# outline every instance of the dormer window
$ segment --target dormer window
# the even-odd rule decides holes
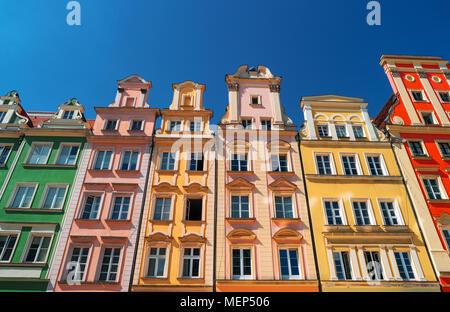
[[[435,124],[433,116],[434,115],[430,112],[422,112],[421,115],[424,123],[427,125]]]
[[[105,130],[116,130],[117,128],[118,120],[108,120],[105,125]]]
[[[201,130],[201,122],[191,121],[190,124],[190,131],[193,132],[200,132]]]
[[[64,119],[72,119],[74,114],[74,111],[64,111],[63,118]]]
[[[183,106],[191,106],[192,104],[192,100],[191,96],[187,95],[186,94],[183,98]]]
[[[0,112],[0,123],[3,123],[3,121],[6,115],[6,112]]]
[[[355,138],[363,138],[364,136],[364,131],[362,126],[360,126],[362,125],[352,126]]]
[[[181,121],[171,121],[170,124],[170,131],[180,131],[181,129]]]
[[[251,130],[252,128],[252,120],[250,119],[243,119],[242,121],[242,125],[245,130]]]
[[[320,137],[327,137],[329,136],[328,125],[319,125],[317,126],[318,130],[318,133]]]
[[[261,103],[260,96],[256,95],[252,95],[251,98],[251,105],[261,105]]]
[[[135,120],[131,122],[131,125],[130,130],[134,131],[138,131],[142,130],[142,120]]]
[[[336,128],[336,132],[338,137],[340,138],[347,137],[346,128],[346,127],[341,125],[337,125]]]

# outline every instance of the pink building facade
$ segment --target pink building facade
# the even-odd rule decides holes
[[[146,182],[149,176],[152,139],[156,119],[160,114],[159,109],[149,107],[147,103],[151,83],[136,75],[132,75],[118,82],[119,88],[114,102],[107,107],[96,107],[97,117],[91,134],[87,139],[88,144],[84,151],[79,169],[77,173],[73,194],[66,215],[51,268],[48,291],[128,291],[133,267],[135,250],[143,202],[145,197]]]

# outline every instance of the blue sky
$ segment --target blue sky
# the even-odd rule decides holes
[[[283,77],[281,92],[282,102],[287,113],[299,127],[303,119],[299,105],[301,97],[331,93],[365,98],[369,103],[369,114],[374,117],[392,93],[379,61],[381,54],[436,55],[450,60],[449,19],[450,0],[381,0],[381,26],[369,26],[366,22],[368,0],[291,1],[241,0],[187,0],[183,1],[115,0],[79,0],[81,7],[81,26],[68,26],[66,22],[68,0],[0,0],[0,37],[2,44],[0,63],[0,95],[16,88],[26,110],[55,111],[58,105],[75,96],[84,105],[86,118],[95,118],[94,106],[106,106],[113,102],[118,80],[132,74],[138,74],[153,83],[149,101],[151,107],[168,108],[173,97],[171,84],[189,80],[205,84],[204,105],[214,111],[213,122],[217,122],[224,113],[228,97],[224,79],[226,74],[233,74],[242,63],[250,66],[265,65],[275,74]]]

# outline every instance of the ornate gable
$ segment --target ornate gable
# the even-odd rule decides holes
[[[241,177],[227,184],[226,187],[230,190],[235,190],[252,191],[255,187],[256,186],[252,183]]]
[[[273,182],[268,186],[272,191],[283,192],[283,191],[288,192],[293,192],[297,190],[297,186],[291,182],[282,177]]]

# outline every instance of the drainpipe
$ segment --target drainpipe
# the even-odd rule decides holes
[[[312,244],[314,258],[317,277],[318,283],[318,288],[319,292],[322,292],[322,287],[320,278],[320,274],[318,266],[317,253],[316,248],[313,228],[313,224],[311,218],[311,211],[309,203],[309,198],[307,189],[306,180],[303,162],[302,158],[299,133],[297,133],[296,138],[298,145],[299,151],[299,155],[302,172],[303,182],[305,193],[307,208],[308,212],[308,216],[310,227],[310,229]]]
[[[151,170],[152,158],[154,147],[154,140],[155,134],[153,131],[151,143],[151,149],[150,153],[148,169],[147,171],[144,189],[143,196],[142,204],[141,208],[141,212],[138,225],[135,246],[135,251],[133,257],[131,272],[131,275],[129,285],[129,290],[127,291],[131,292],[136,261],[140,236],[142,221],[144,213],[146,199],[149,176]]]
[[[217,188],[218,178],[218,169],[217,152],[216,147],[217,149],[217,145],[216,143],[214,147],[215,151],[215,180],[214,205],[214,238],[213,259],[213,291],[215,294],[216,290],[216,268],[217,248],[217,200],[218,200],[217,196],[218,186]]]

